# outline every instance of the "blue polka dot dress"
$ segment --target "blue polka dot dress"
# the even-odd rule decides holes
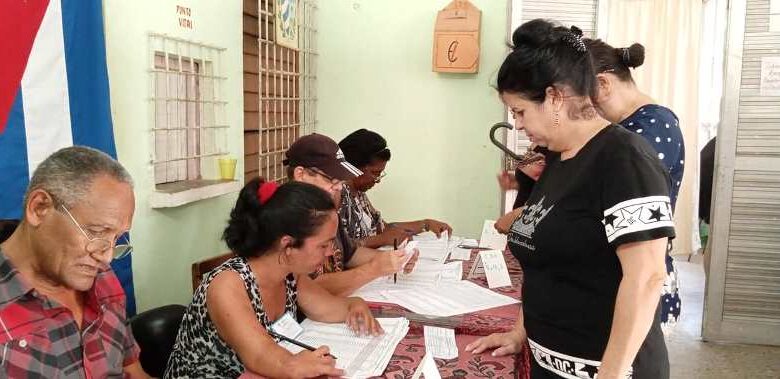
[[[627,129],[633,131],[641,136],[655,149],[662,164],[669,174],[670,180],[669,187],[672,206],[674,208],[682,181],[684,169],[685,148],[682,134],[677,116],[668,108],[654,104],[647,104],[619,123]],[[668,274],[662,292],[661,298],[662,310],[661,319],[663,326],[668,327],[674,324],[679,317],[681,308],[677,273],[670,255],[671,247],[671,242],[667,248],[666,265]]]

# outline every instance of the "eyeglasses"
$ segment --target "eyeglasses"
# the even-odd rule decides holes
[[[369,172],[370,175],[374,177],[374,181],[375,183],[379,183],[385,176],[386,178],[387,173],[386,171],[382,171],[379,175],[375,175],[375,174]]]
[[[336,185],[341,183],[342,181],[331,176],[316,168],[312,167],[309,167],[305,169],[309,171],[321,176],[330,182],[331,184]]]
[[[60,204],[60,206],[64,212],[76,227],[87,240],[85,247],[86,251],[91,254],[102,254],[107,250],[113,247],[112,259],[119,259],[123,258],[132,252],[132,246],[128,244],[121,244],[117,245],[117,242],[122,235],[121,233],[111,240],[104,238],[90,236],[78,222],[64,204]]]

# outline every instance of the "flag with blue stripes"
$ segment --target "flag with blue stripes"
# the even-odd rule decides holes
[[[30,176],[39,163],[56,150],[73,145],[90,146],[116,157],[109,98],[109,89],[101,1],[62,0],[5,1],[0,16],[0,52],[4,60],[0,73],[0,219],[20,219],[24,192],[29,182]],[[111,264],[125,289],[128,301],[128,314],[135,312],[130,255]]]

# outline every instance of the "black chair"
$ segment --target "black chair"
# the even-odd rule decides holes
[[[184,305],[172,304],[148,310],[133,317],[130,321],[131,330],[141,350],[140,357],[140,363],[146,373],[154,377],[162,377],[166,367],[168,359],[172,351],[183,316],[186,310]]]

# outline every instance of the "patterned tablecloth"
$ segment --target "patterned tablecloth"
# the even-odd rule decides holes
[[[443,378],[515,378],[528,379],[530,370],[530,358],[527,347],[517,356],[499,357],[492,357],[489,352],[476,355],[465,352],[465,346],[478,338],[492,333],[509,331],[513,327],[519,311],[517,304],[500,307],[464,315],[445,318],[427,319],[419,315],[411,314],[396,304],[371,303],[370,306],[377,316],[403,315],[410,319],[410,331],[398,346],[385,372],[382,377],[398,379],[411,378],[425,354],[425,348],[422,325],[432,325],[455,329],[459,355],[457,359],[435,359],[437,365]],[[514,298],[519,298],[522,279],[522,272],[516,260],[507,250],[505,256],[513,286],[494,289],[495,291]],[[465,278],[477,253],[472,253],[472,260],[463,264]],[[487,283],[484,275],[470,280],[485,287]]]
[[[425,345],[423,331],[423,325],[439,326],[455,329],[459,357],[454,359],[434,359],[443,378],[478,378],[507,379],[511,378],[528,379],[530,370],[530,357],[527,345],[520,354],[514,356],[492,357],[489,352],[476,355],[465,352],[465,346],[482,336],[511,330],[519,312],[519,306],[515,304],[486,310],[470,314],[451,317],[430,319],[406,311],[396,304],[370,303],[371,307],[377,317],[405,316],[410,319],[410,331],[397,347],[384,373],[380,378],[406,379],[411,378],[425,355]],[[516,260],[506,251],[505,256],[513,286],[495,289],[495,291],[514,298],[520,298],[520,285],[522,281],[522,272]],[[487,288],[486,277],[482,276],[470,280]],[[463,263],[464,277],[466,276],[475,257],[472,252],[472,261]],[[241,378],[246,379],[263,378],[246,372]]]

